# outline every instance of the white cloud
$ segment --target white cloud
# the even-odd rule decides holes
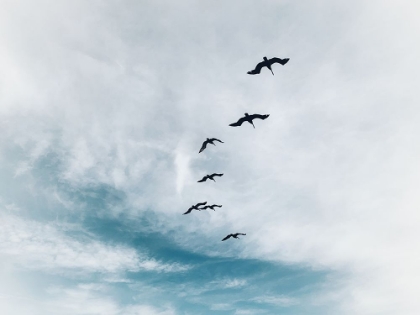
[[[254,298],[252,300],[259,303],[266,303],[276,305],[282,307],[287,307],[299,304],[299,303],[298,299],[282,295],[280,296],[262,296]]]
[[[148,303],[143,303],[121,304],[112,296],[112,292],[108,286],[102,284],[92,283],[85,283],[72,286],[58,286],[49,288],[46,295],[35,299],[29,297],[22,292],[20,296],[12,295],[0,295],[0,300],[3,300],[0,304],[0,310],[3,314],[42,315],[64,315],[68,314],[75,315],[176,315],[175,310],[170,306],[162,305],[158,307],[153,306]]]
[[[175,263],[167,264],[158,261],[138,253],[135,249],[120,245],[108,245],[85,235],[79,239],[68,236],[54,224],[45,224],[23,220],[15,216],[7,214],[1,214],[2,226],[0,233],[0,254],[5,258],[25,268],[44,270],[48,272],[80,272],[89,273],[93,272],[110,273],[117,273],[129,271],[133,272],[142,271],[175,272],[187,270],[188,266]]]
[[[248,282],[244,279],[239,279],[235,278],[233,279],[225,279],[211,282],[211,285],[216,285],[221,287],[222,288],[226,289],[233,288],[237,288],[245,286],[247,283]]]

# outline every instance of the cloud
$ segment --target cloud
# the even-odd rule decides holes
[[[112,288],[106,285],[95,283],[83,283],[72,286],[57,286],[48,288],[46,296],[40,297],[33,299],[24,295],[18,296],[8,295],[0,297],[5,302],[0,305],[0,311],[7,311],[7,314],[37,315],[43,314],[50,315],[63,315],[67,314],[84,315],[95,315],[99,314],[110,315],[176,315],[175,310],[170,306],[156,306],[146,303],[140,303],[122,304],[112,296]]]
[[[318,297],[340,314],[418,314],[420,307],[416,294],[419,281],[417,246],[413,240],[418,239],[418,159],[420,152],[417,142],[419,113],[416,69],[419,65],[418,23],[415,14],[418,5],[406,0],[397,6],[393,1],[320,2],[305,1],[297,3],[265,1],[256,7],[247,1],[240,5],[183,2],[177,6],[126,2],[97,4],[81,2],[55,3],[48,1],[32,5],[24,0],[7,4],[0,22],[7,34],[0,43],[1,85],[2,148],[24,151],[15,165],[15,176],[21,179],[34,168],[34,162],[51,153],[56,154],[60,165],[56,175],[59,180],[80,189],[96,185],[108,185],[127,194],[128,213],[140,215],[146,210],[159,214],[156,224],[163,232],[174,231],[174,239],[186,249],[216,256],[239,256],[306,266],[337,272]],[[33,264],[44,269],[63,268],[115,273],[124,270],[171,270],[176,267],[145,258],[126,246],[107,245],[93,239],[80,241],[67,236],[50,224],[43,225],[9,216],[1,235],[3,253],[25,265]],[[246,71],[267,53],[291,58],[287,66],[274,69],[276,75],[245,76]],[[250,110],[270,114],[270,118],[256,128],[229,129],[227,125],[243,113]],[[223,208],[213,213],[200,213],[185,220],[180,214],[184,206],[202,198],[223,203]],[[194,186],[189,176],[210,169],[223,169],[225,176],[216,185]],[[195,149],[209,135],[223,138],[227,144],[198,157]],[[222,245],[210,241],[231,230],[244,230],[248,235],[241,240]]]
[[[264,303],[271,304],[282,307],[287,307],[299,304],[299,303],[298,299],[282,295],[283,296],[263,296],[257,297],[253,299],[252,300],[258,303]]]
[[[64,231],[54,224],[45,224],[21,219],[15,216],[2,213],[1,218],[4,225],[0,233],[0,253],[9,260],[25,268],[43,270],[49,272],[74,272],[91,273],[95,272],[104,273],[113,273],[147,271],[162,272],[178,272],[188,270],[188,266],[175,263],[168,264],[149,258],[133,249],[122,245],[109,245],[94,239],[88,235],[81,235],[79,239],[65,235],[76,231],[68,230]]]
[[[235,279],[225,279],[217,281],[213,281],[212,283],[225,289],[236,288],[242,287],[246,285],[247,283],[248,282],[244,279],[239,279],[233,278]]]

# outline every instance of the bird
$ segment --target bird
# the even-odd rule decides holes
[[[216,210],[213,208],[217,207],[221,208],[222,206],[223,205],[219,205],[213,204],[215,205],[207,205],[200,209],[199,208],[200,212],[202,210],[210,209],[214,211]]]
[[[272,73],[274,76],[274,74],[271,68],[271,65],[275,63],[280,63],[281,65],[285,65],[289,60],[289,58],[282,59],[274,57],[275,58],[267,59],[267,57],[263,57],[264,61],[261,62],[256,65],[255,69],[247,72],[248,74],[253,75],[260,74],[260,72],[263,67],[267,67]]]
[[[214,174],[204,176],[201,180],[197,181],[200,182],[204,182],[208,179],[215,181],[214,177],[216,176],[220,177],[224,175],[223,174],[213,173]]]
[[[202,210],[197,207],[202,206],[208,203],[206,202],[202,202],[200,203],[195,204],[197,205],[193,205],[184,213],[183,214],[183,215],[188,214],[192,212],[192,210]]]
[[[243,122],[247,121],[248,122],[255,128],[254,124],[253,123],[253,119],[260,119],[264,120],[270,116],[271,115],[263,115],[257,114],[249,115],[248,113],[244,113],[245,116],[240,118],[236,123],[233,123],[228,126],[230,126],[234,127],[241,126]]]
[[[199,152],[200,153],[205,149],[206,149],[207,144],[210,144],[208,143],[215,145],[214,142],[214,141],[218,141],[219,142],[224,143],[224,142],[218,139],[214,138],[207,138],[203,143],[201,148]]]
[[[233,233],[235,234],[231,234],[227,235],[224,239],[221,240],[224,241],[230,238],[231,237],[238,239],[239,239],[238,235],[247,235],[244,233]]]

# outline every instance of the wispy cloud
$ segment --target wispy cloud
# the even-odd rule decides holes
[[[271,304],[282,307],[286,307],[299,304],[299,300],[298,299],[282,295],[278,296],[262,296],[254,298],[251,300],[260,303],[264,303]]]
[[[233,278],[235,279],[226,279],[215,281],[214,281],[209,285],[214,285],[219,286],[222,288],[228,289],[233,288],[237,288],[245,286],[247,284],[247,280],[245,279],[239,279]]]
[[[110,273],[147,271],[164,272],[176,272],[188,270],[188,266],[175,263],[168,264],[149,258],[133,249],[122,245],[109,245],[85,235],[78,238],[68,236],[54,224],[46,224],[25,220],[15,216],[1,213],[2,227],[0,234],[0,253],[11,259],[24,268],[44,270],[48,272],[59,272],[72,271],[89,273],[93,272]]]
[[[164,305],[156,306],[146,303],[137,303],[121,304],[113,297],[111,288],[105,285],[96,283],[86,283],[73,286],[57,286],[49,288],[45,297],[36,300],[22,296],[4,296],[3,302],[0,306],[0,311],[8,311],[4,314],[43,315],[96,315],[98,314],[111,315],[175,315],[176,313],[173,307],[164,303]]]

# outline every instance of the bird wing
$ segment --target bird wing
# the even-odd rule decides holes
[[[225,143],[224,142],[216,138],[212,138],[211,141],[217,141],[221,143]]]
[[[245,117],[240,118],[236,123],[229,124],[231,125],[228,125],[234,127],[241,126],[244,121],[246,121]]]
[[[198,203],[194,206],[197,207],[207,204],[207,202],[201,202],[203,203]]]
[[[186,215],[184,214],[189,214],[192,210],[193,208],[192,207],[190,208],[184,213],[182,214]]]
[[[269,117],[269,115],[253,114],[254,115],[250,115],[251,119],[258,119],[256,118],[264,120]]]
[[[201,148],[199,152],[200,154],[206,147],[208,142],[206,141],[208,140],[204,141]]]
[[[224,238],[221,240],[224,241],[228,239],[233,235],[231,234],[228,235]]]
[[[254,70],[248,71],[248,74],[259,74],[262,68],[262,67],[266,66],[266,61],[261,61],[263,62],[258,63],[255,68]]]
[[[205,182],[207,180],[207,176],[205,176],[200,180],[197,182]]]
[[[215,177],[213,176],[219,176],[219,177],[223,176],[223,174],[213,173],[211,176]]]
[[[268,62],[270,65],[270,66],[275,63],[280,63],[278,64],[285,65],[289,60],[289,58],[282,59],[274,57],[275,58],[271,58]]]
[[[237,235],[247,235],[244,233],[237,233]]]
[[[222,205],[213,205],[216,207],[222,207]]]

